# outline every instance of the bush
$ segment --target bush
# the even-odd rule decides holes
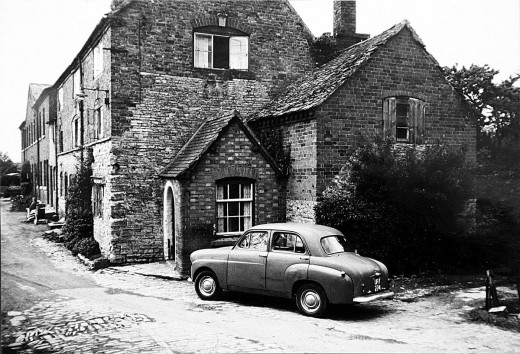
[[[64,234],[65,242],[66,247],[75,255],[80,253],[87,257],[89,257],[100,253],[98,244],[93,235],[93,218],[91,196],[91,177],[92,173],[91,166],[93,160],[91,150],[87,149],[84,153],[84,159],[78,168],[77,173],[73,178],[67,194],[66,222],[62,229]]]
[[[472,180],[469,169],[465,164],[464,151],[454,151],[440,145],[427,147],[422,151],[418,151],[414,148],[396,149],[394,144],[387,141],[378,140],[374,143],[361,142],[351,156],[334,183],[327,188],[315,209],[318,223],[336,227],[350,237],[361,253],[382,260],[395,273],[410,273],[437,270],[443,265],[452,264],[456,253],[453,248],[457,237],[463,234],[463,226],[460,221],[460,215],[472,193]]]

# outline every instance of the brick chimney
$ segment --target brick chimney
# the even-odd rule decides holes
[[[368,38],[369,38],[369,35],[356,33],[356,0],[334,0],[333,7],[333,28],[334,34],[337,44],[343,47],[348,47]]]

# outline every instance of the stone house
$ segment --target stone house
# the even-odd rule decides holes
[[[53,131],[51,123],[55,118],[53,115],[55,101],[51,86],[43,84],[30,84],[29,86],[25,121],[19,127],[21,135],[21,141],[22,161],[30,163],[31,169],[31,176],[27,176],[32,182],[33,195],[39,200],[44,203],[54,206],[56,193],[55,192],[56,183],[55,175],[56,171],[55,154],[51,153],[53,146]]]
[[[88,147],[93,156],[92,195],[94,216],[94,233],[104,255],[113,263],[135,262],[174,259],[181,273],[189,272],[189,254],[198,248],[227,244],[251,225],[279,221],[314,221],[313,208],[320,194],[346,161],[348,148],[358,135],[391,137],[399,144],[426,144],[439,140],[454,146],[467,145],[470,158],[474,152],[476,131],[465,117],[462,100],[444,79],[437,63],[425,50],[424,45],[406,21],[373,38],[355,32],[355,1],[337,1],[334,6],[335,39],[345,47],[338,57],[317,69],[309,48],[314,38],[288,0],[249,1],[116,0],[110,13],[102,19],[78,54],[52,87],[56,94],[56,157],[59,211],[63,213],[68,185]],[[282,166],[266,139],[274,131],[281,139],[279,149],[291,157],[288,166]]]

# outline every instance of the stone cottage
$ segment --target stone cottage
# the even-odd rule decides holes
[[[95,219],[94,233],[104,255],[113,263],[174,259],[181,273],[189,272],[189,254],[196,249],[228,243],[251,225],[279,221],[314,221],[313,208],[320,194],[346,161],[348,148],[357,135],[390,137],[398,144],[427,144],[438,140],[454,146],[467,145],[469,157],[474,156],[476,131],[465,117],[462,100],[445,80],[436,61],[428,54],[421,40],[406,21],[374,37],[355,33],[355,1],[337,1],[334,6],[335,39],[345,47],[337,57],[317,69],[309,49],[314,37],[287,0],[250,1],[126,0],[113,2],[113,10],[103,18],[78,54],[52,87],[56,94],[58,209],[64,211],[67,185],[88,148],[93,154],[92,196]],[[282,166],[264,138],[274,132],[281,138],[281,149],[289,157],[287,166]]]

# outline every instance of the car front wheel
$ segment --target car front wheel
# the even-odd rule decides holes
[[[195,280],[195,289],[197,294],[201,299],[206,300],[214,300],[218,298],[222,292],[222,288],[219,285],[218,280],[216,276],[213,272],[209,271],[203,271],[198,274]]]
[[[322,288],[318,285],[310,283],[302,285],[297,291],[296,294],[296,303],[299,310],[303,315],[314,317],[319,317],[323,316],[327,308],[328,302],[326,295]]]

